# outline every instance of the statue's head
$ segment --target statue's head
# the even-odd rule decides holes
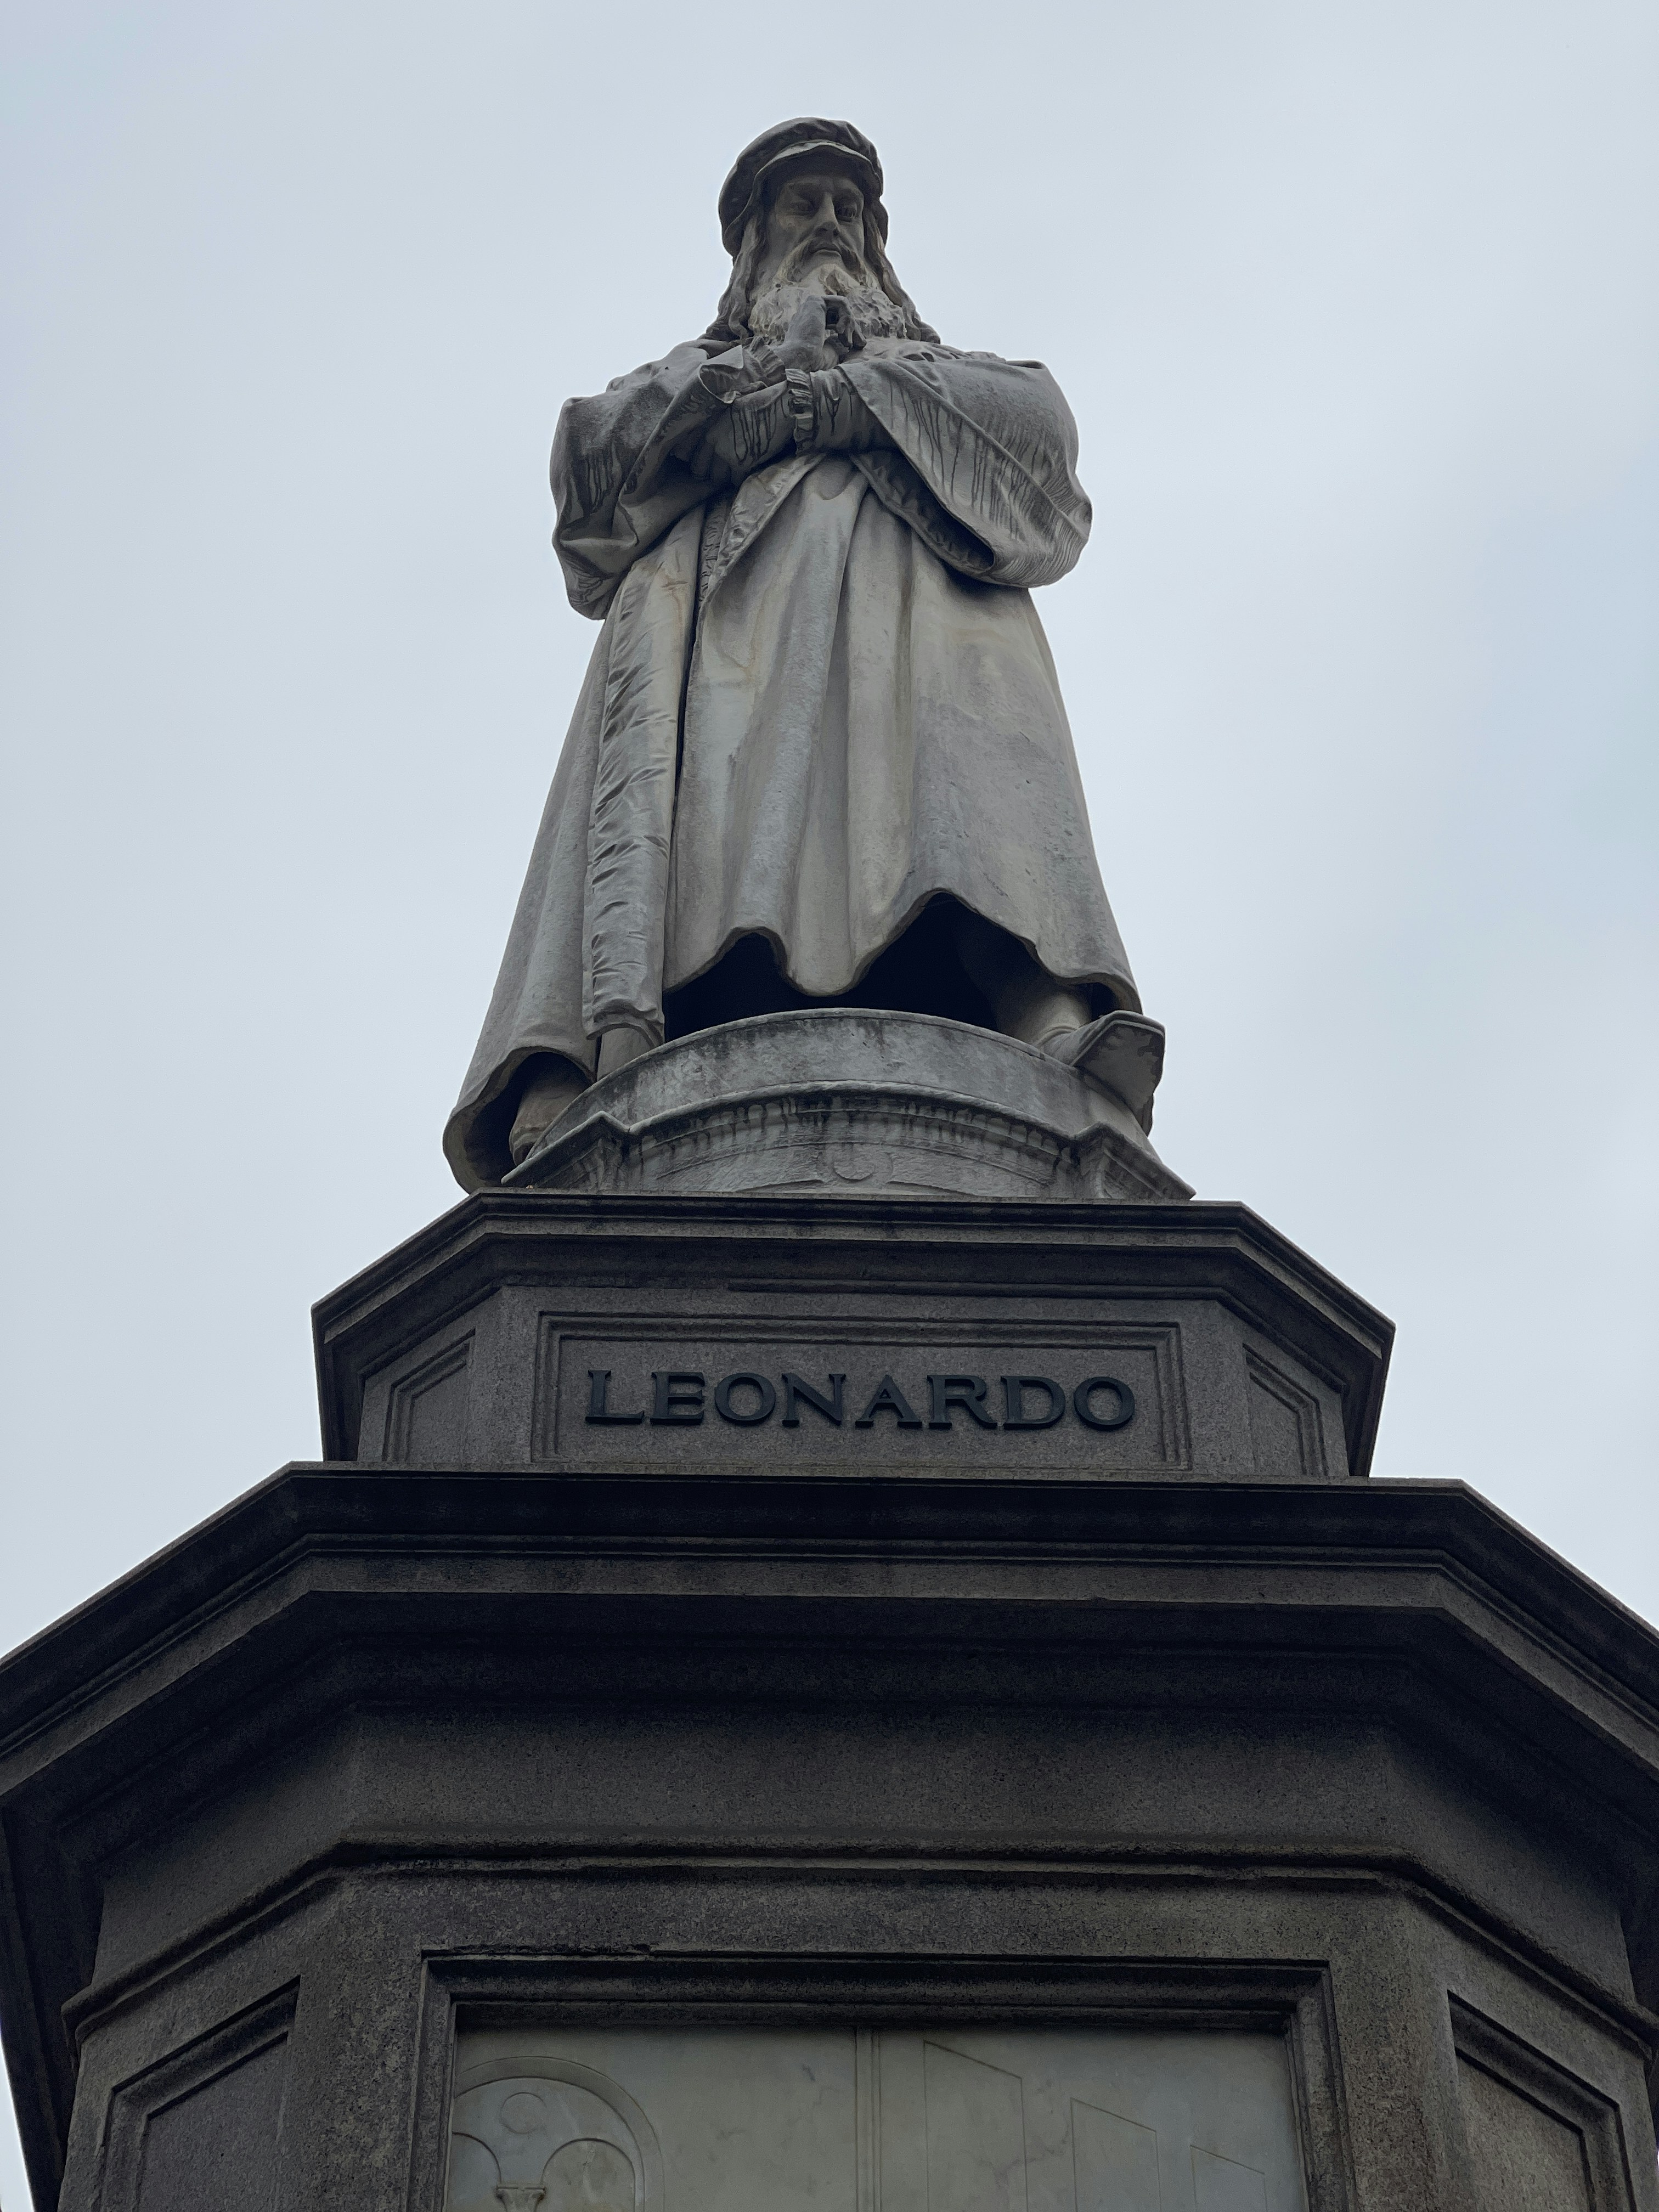
[[[734,258],[732,278],[719,308],[711,334],[743,341],[781,339],[804,292],[814,290],[842,298],[852,328],[860,341],[880,335],[937,340],[899,284],[884,250],[889,222],[882,199],[882,172],[874,145],[850,124],[804,117],[774,127],[744,149],[721,191],[720,206],[723,240]]]

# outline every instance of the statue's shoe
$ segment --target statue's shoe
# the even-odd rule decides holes
[[[1061,1032],[1043,1043],[1043,1051],[1104,1086],[1122,1101],[1145,1130],[1151,1131],[1153,1095],[1163,1072],[1165,1032],[1163,1025],[1141,1015],[1118,1009],[1077,1030]]]

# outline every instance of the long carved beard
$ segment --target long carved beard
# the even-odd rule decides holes
[[[804,301],[814,294],[844,301],[847,322],[851,329],[853,344],[837,343],[832,333],[831,343],[839,354],[852,350],[874,338],[903,337],[908,325],[903,310],[882,289],[842,267],[830,263],[811,270],[805,282],[792,281],[785,273],[752,300],[746,316],[754,341],[761,345],[776,345],[785,338],[794,314]]]

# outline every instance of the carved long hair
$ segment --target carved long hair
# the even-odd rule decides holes
[[[745,344],[753,338],[749,319],[755,295],[755,281],[763,254],[768,210],[757,209],[748,219],[739,248],[734,258],[731,278],[707,335],[710,338]],[[865,264],[879,288],[903,314],[905,337],[933,343],[940,343],[938,332],[922,320],[912,300],[901,285],[891,265],[872,212],[866,207],[863,219]]]

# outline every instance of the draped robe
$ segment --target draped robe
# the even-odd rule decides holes
[[[483,1030],[444,1143],[457,1178],[471,1188],[503,1175],[520,1067],[531,1054],[559,1054],[592,1079],[599,1036],[622,1024],[662,1039],[664,994],[696,977],[750,933],[769,939],[780,969],[799,992],[829,1000],[848,990],[934,896],[947,895],[1011,933],[1055,980],[1104,987],[1121,1006],[1140,1003],[1099,876],[1069,726],[1030,590],[1067,574],[1086,543],[1091,508],[1075,475],[1076,428],[1046,368],[929,343],[877,339],[842,369],[886,442],[855,452],[790,451],[720,495],[682,457],[744,384],[743,353],[704,337],[564,409],[552,455],[557,550],[573,605],[603,624],[559,762]]]

